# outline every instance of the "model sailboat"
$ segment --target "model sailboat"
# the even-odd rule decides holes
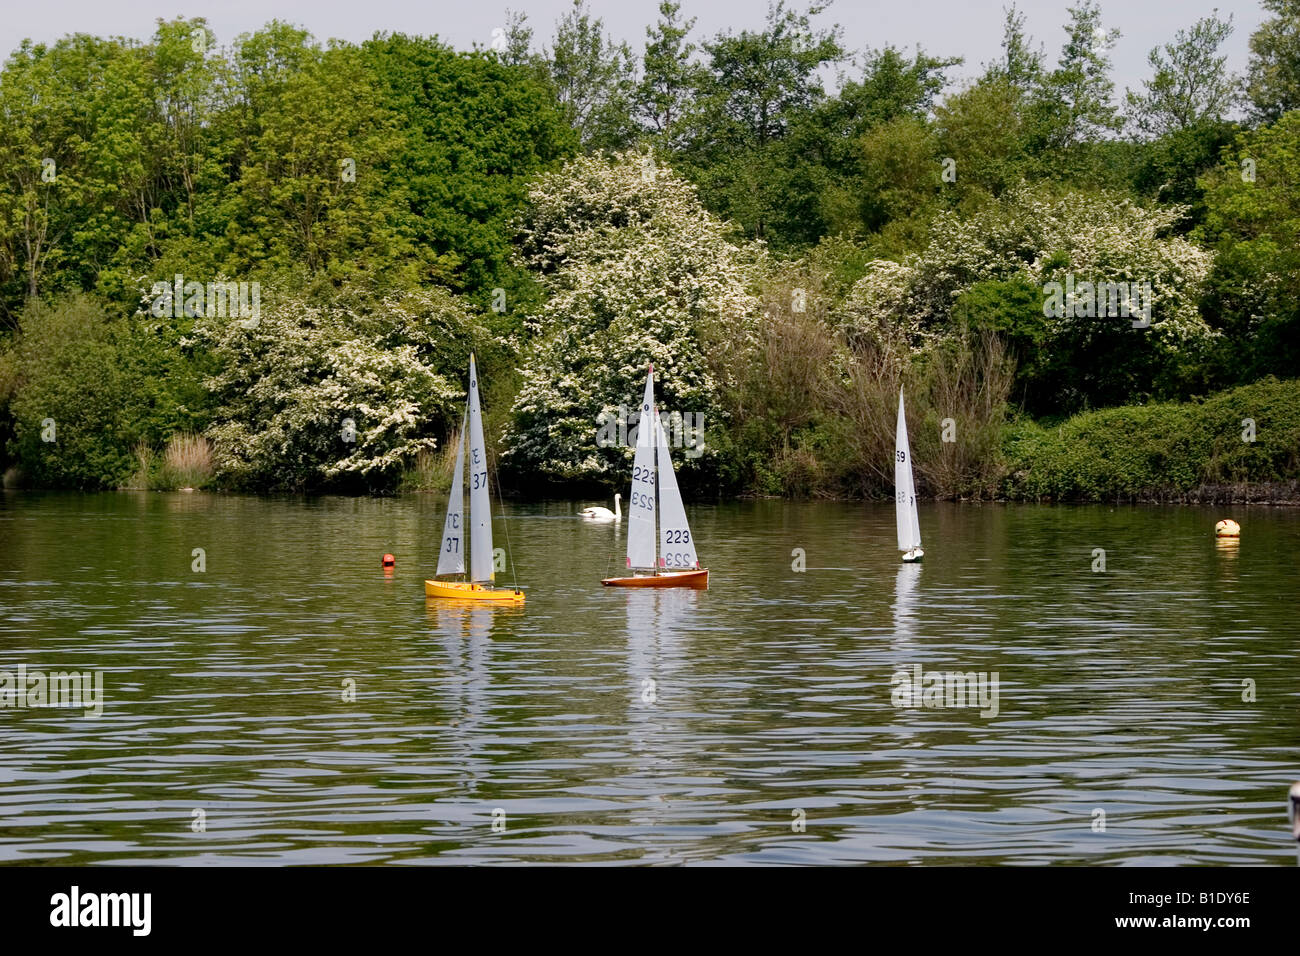
[[[649,366],[639,423],[628,511],[627,564],[631,576],[603,579],[602,585],[628,587],[688,587],[703,589],[708,587],[708,569],[700,567],[672,464],[667,441],[654,404],[653,383],[653,366]]]
[[[919,562],[924,555],[921,545],[914,479],[905,416],[903,393],[901,386],[900,391],[896,432],[895,471],[897,539],[899,550],[903,552],[902,561],[907,562]]]
[[[450,497],[441,544],[436,579],[424,581],[426,596],[462,600],[522,603],[525,595],[518,589],[494,589],[494,558],[486,450],[484,441],[475,362],[471,353],[469,371],[469,390],[459,441]],[[467,443],[470,463],[470,507],[465,513],[463,490]],[[466,575],[466,550],[470,555],[468,580],[438,580],[445,577]],[[465,532],[468,523],[468,542]]]

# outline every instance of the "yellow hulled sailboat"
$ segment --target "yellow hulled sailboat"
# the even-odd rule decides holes
[[[425,581],[426,597],[466,601],[520,604],[526,599],[518,587],[503,589],[494,587],[494,564],[487,457],[483,434],[475,360],[471,354],[469,370],[469,391],[461,429],[452,485],[435,579]],[[470,499],[468,511],[464,506],[464,484],[467,444],[469,449],[470,477]],[[469,573],[467,578],[465,554],[469,551]]]

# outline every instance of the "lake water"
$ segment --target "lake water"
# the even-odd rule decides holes
[[[507,505],[509,523],[496,522],[497,546],[509,547],[529,598],[522,609],[452,606],[425,600],[422,582],[435,568],[443,499],[260,498],[181,493],[0,495],[0,670],[103,671],[103,711],[0,708],[0,862],[269,864],[518,862],[727,863],[1295,864],[1297,851],[1284,815],[1287,787],[1300,776],[1300,612],[1296,608],[1300,510],[929,504],[920,509],[925,565],[899,563],[891,504],[746,502],[688,508],[711,588],[705,592],[602,589],[599,578],[622,568],[623,528],[580,522],[570,501]],[[901,706],[895,674],[982,673],[998,708]],[[1240,545],[1222,546],[1211,534],[1216,519],[1230,514],[1244,526]],[[398,558],[391,577],[380,569],[385,551]]]

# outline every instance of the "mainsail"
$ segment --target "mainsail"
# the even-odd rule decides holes
[[[453,479],[436,575],[460,574],[465,572],[464,554],[467,547],[464,538],[464,523],[463,476],[467,435],[466,423],[468,418],[467,407],[458,437],[458,447]]]
[[[907,552],[921,546],[912,466],[906,424],[903,394],[900,386],[900,392],[896,433],[895,472],[897,541],[899,550]]]
[[[647,376],[638,428],[631,492],[629,496],[628,515],[627,568],[654,568],[656,563],[655,516],[655,420],[653,390],[653,366]]]
[[[470,381],[468,405],[470,484],[470,509],[469,516],[471,529],[470,565],[471,569],[470,580],[474,582],[489,582],[494,580],[494,560],[492,538],[490,496],[488,486],[488,469],[482,425],[475,361],[471,353],[470,360]]]
[[[671,570],[698,568],[698,559],[687,521],[684,506],[676,481],[667,441],[662,422],[656,414],[654,421],[657,445],[659,502],[660,552],[660,567]]]

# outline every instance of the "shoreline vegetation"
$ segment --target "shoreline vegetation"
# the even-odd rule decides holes
[[[1113,32],[1095,0],[1070,8],[1056,56],[1026,34],[1023,14],[1006,9],[1001,56],[986,64],[892,47],[853,49],[824,7],[770,6],[765,21],[702,38],[679,4],[664,1],[640,51],[614,40],[580,0],[540,42],[522,14],[510,14],[492,47],[457,51],[436,38],[382,33],[362,43],[324,43],[282,21],[219,43],[203,18],[161,20],[149,41],[72,34],[53,44],[23,43],[0,68],[0,467],[6,487],[377,494],[435,491],[448,485],[471,353],[480,371],[492,482],[507,495],[603,498],[622,487],[633,459],[627,419],[649,362],[686,500],[771,497],[874,500],[892,497],[895,412],[904,391],[919,496],[945,500],[1300,504],[1300,3],[1266,0],[1245,77],[1228,74],[1220,48],[1234,27],[1214,14],[1178,30],[1150,55],[1151,78],[1121,99],[1110,78]]]

